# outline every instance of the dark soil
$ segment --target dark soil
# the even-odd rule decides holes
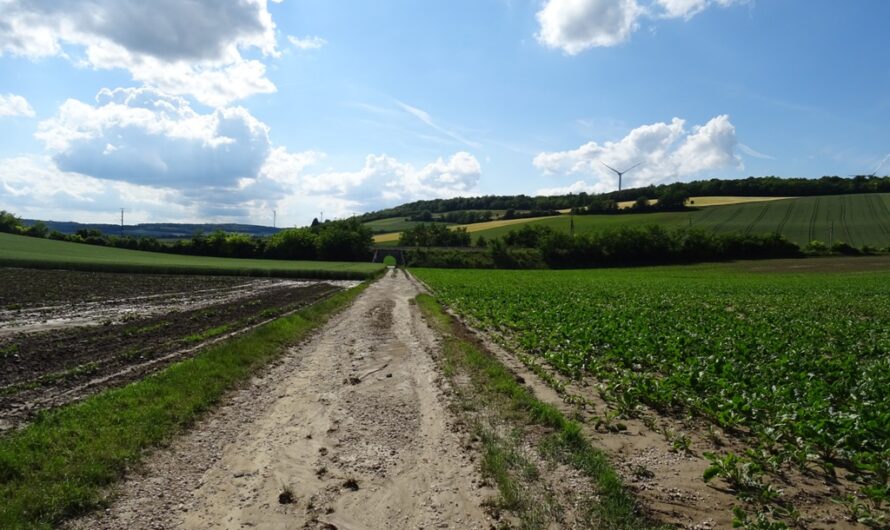
[[[0,337],[0,431],[20,423],[40,410],[73,401],[107,387],[120,385],[145,376],[189,355],[201,344],[312,303],[341,289],[326,283],[313,283],[261,289],[255,294],[199,308],[133,318],[120,323],[96,326],[82,326],[36,333],[21,333]],[[211,289],[232,284],[231,278],[171,277],[52,271],[36,271],[39,275],[46,274],[59,282],[47,287],[47,297],[59,302],[62,295],[120,297],[124,293],[147,294],[152,287],[180,294],[186,288]],[[36,301],[37,284],[36,280],[9,287],[0,283],[4,299],[23,304]],[[0,269],[0,275],[22,278],[18,272]],[[92,295],[84,295],[83,285],[91,285],[97,289]],[[9,296],[10,290],[23,296],[22,302]],[[61,284],[63,293],[52,290]]]
[[[85,302],[170,293],[231,287],[248,284],[251,279],[240,277],[105,273],[56,270],[41,270],[18,268],[0,268],[0,309],[12,306],[24,308],[49,305],[71,301]]]

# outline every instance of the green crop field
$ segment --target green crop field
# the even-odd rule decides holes
[[[575,232],[579,234],[624,226],[659,225],[669,227],[691,226],[719,232],[735,232],[755,234],[779,232],[790,240],[802,246],[814,240],[827,241],[842,241],[857,247],[868,245],[881,248],[890,245],[890,194],[859,194],[849,195],[807,197],[702,207],[692,212],[667,212],[636,214],[573,216]],[[572,220],[567,214],[563,216],[524,220],[520,223],[486,229],[477,225],[472,231],[474,237],[483,236],[487,239],[501,237],[523,224],[546,226],[563,231],[569,231]],[[377,244],[396,244],[394,239]]]
[[[343,262],[268,260],[254,259],[239,259],[189,256],[111,248],[0,233],[0,265],[13,266],[48,267],[107,271],[214,274],[231,274],[257,276],[275,276],[313,278],[364,278],[382,269],[382,264]]]
[[[602,394],[621,414],[636,415],[640,403],[664,414],[691,414],[734,434],[753,449],[745,455],[715,455],[711,472],[729,480],[750,480],[735,487],[744,494],[768,498],[776,495],[764,481],[788,468],[834,476],[835,470],[856,483],[854,491],[880,514],[890,500],[890,277],[890,267],[884,258],[874,258],[883,267],[876,271],[794,272],[790,265],[782,272],[750,272],[733,265],[573,271],[479,271],[420,269],[414,271],[440,299],[479,326],[508,338],[518,350],[572,378],[598,380]]]
[[[366,222],[367,223],[362,223],[369,228],[375,233],[381,233],[400,232],[411,228],[421,223],[417,221],[410,221],[405,217],[393,217]]]
[[[857,247],[868,245],[883,247],[890,244],[890,194],[860,194],[835,196],[805,197],[771,202],[742,204],[707,208],[697,213],[693,219],[693,225],[713,229],[719,232],[735,232],[752,233],[779,232],[792,241],[802,244],[813,240],[830,241],[843,241]]]

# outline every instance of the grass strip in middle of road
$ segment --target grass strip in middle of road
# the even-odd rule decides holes
[[[642,511],[632,493],[627,490],[603,453],[592,446],[585,438],[578,423],[565,417],[556,407],[541,401],[475,339],[471,337],[458,321],[446,313],[434,297],[422,293],[416,300],[428,322],[443,338],[443,370],[446,376],[456,381],[456,375],[467,375],[473,382],[475,395],[460,406],[473,407],[469,401],[488,403],[486,414],[500,414],[512,433],[504,436],[495,429],[477,427],[483,450],[482,471],[495,482],[501,495],[502,507],[519,514],[523,527],[549,527],[546,517],[559,517],[560,508],[546,509],[535,505],[543,496],[539,493],[524,493],[525,484],[538,480],[539,474],[532,463],[520,453],[524,443],[510,438],[523,435],[522,423],[545,429],[537,441],[539,453],[549,460],[571,468],[592,480],[596,494],[585,499],[582,516],[588,524],[605,529],[643,529],[670,528],[651,520]],[[490,404],[498,401],[506,403],[507,413]],[[544,492],[543,497],[546,504],[548,493]]]
[[[138,462],[145,451],[167,440],[193,423],[230,389],[282,354],[286,347],[304,338],[337,311],[352,302],[369,284],[363,283],[357,287],[337,293],[294,314],[265,324],[242,336],[210,347],[193,358],[177,363],[158,373],[124,387],[103,392],[82,402],[40,414],[34,422],[22,430],[5,435],[0,440],[0,529],[52,528],[63,520],[101,506],[106,488],[122,476],[128,467]]]

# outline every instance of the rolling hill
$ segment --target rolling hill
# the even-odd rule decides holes
[[[123,231],[124,235],[135,237],[152,237],[160,239],[175,239],[190,238],[197,232],[202,232],[208,234],[218,230],[230,233],[241,233],[256,236],[268,236],[277,233],[280,229],[266,226],[231,223],[209,223],[205,224],[183,223],[144,223],[133,225],[125,225]],[[67,221],[43,221],[51,231],[56,231],[66,234],[73,234],[82,229],[97,230],[107,235],[116,236],[121,234],[121,226],[114,224],[92,223],[82,223]],[[25,219],[21,222],[26,226],[31,226],[39,220]]]
[[[463,225],[475,236],[482,236],[487,239],[500,237],[523,224],[547,226],[568,232],[573,221],[576,234],[617,227],[655,224],[668,227],[691,226],[723,233],[733,232],[757,234],[777,232],[801,246],[813,240],[830,241],[843,241],[855,246],[869,245],[879,247],[890,245],[890,193],[864,194],[819,196],[791,198],[766,198],[753,202],[748,198],[734,204],[729,197],[693,198],[700,209],[684,212],[664,212],[606,215],[561,215],[542,218],[514,220],[508,224],[501,221]],[[398,233],[375,236],[375,243],[382,246],[398,244]],[[703,206],[709,203],[715,206]]]

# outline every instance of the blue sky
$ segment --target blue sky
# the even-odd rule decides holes
[[[136,0],[12,0],[0,3],[0,208],[31,218],[109,222],[123,206],[132,221],[239,221],[270,225],[272,209],[284,225],[305,224],[315,216],[338,217],[418,199],[463,195],[610,191],[617,183],[602,164],[625,166],[643,163],[625,177],[628,186],[703,178],[772,175],[816,177],[827,174],[890,173],[890,162],[878,168],[890,150],[890,60],[886,21],[890,19],[890,3],[878,0],[839,3],[826,0],[451,0],[447,1],[213,0],[143,2]]]

